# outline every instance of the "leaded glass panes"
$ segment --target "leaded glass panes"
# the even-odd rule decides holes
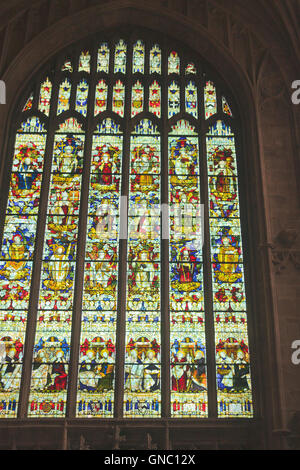
[[[180,111],[180,88],[178,84],[174,81],[169,85],[168,90],[168,117],[170,118],[174,115],[179,113]]]
[[[31,123],[29,132],[18,132],[15,139],[13,162],[0,257],[0,325],[1,329],[0,346],[1,363],[0,400],[1,417],[16,417],[18,408],[27,318],[27,312],[29,304],[33,258],[38,220],[37,216],[39,207],[46,138],[45,130],[37,118],[28,118]],[[23,124],[26,130],[26,123]]]
[[[205,118],[207,119],[217,113],[217,98],[216,89],[213,82],[209,81],[207,81],[204,91],[204,96],[205,114]]]
[[[30,393],[28,409],[28,416],[50,416],[54,417],[65,416],[70,349],[75,272],[75,265],[77,244],[81,182],[84,144],[85,138],[80,126],[73,120],[65,125],[74,132],[68,134],[58,131],[55,135],[52,157],[52,167],[43,256],[36,329],[34,346]]]
[[[87,105],[89,88],[88,83],[86,79],[82,79],[84,80],[81,80],[77,87],[76,100],[75,110],[79,113],[86,117],[87,113]]]
[[[40,90],[39,101],[39,105],[38,107],[39,111],[43,113],[48,116],[49,115],[50,107],[50,103],[52,92],[52,82],[51,82],[48,77],[41,85]]]
[[[143,111],[144,103],[144,88],[140,81],[138,81],[133,85],[132,90],[131,111],[131,117],[133,117]]]
[[[95,99],[95,103],[94,114],[95,116],[104,111],[106,111],[107,107],[107,99],[108,87],[105,81],[104,80],[100,80],[96,86]]]
[[[156,115],[158,117],[162,116],[161,115],[161,88],[157,81],[155,81],[150,85],[149,92],[149,111]]]
[[[77,416],[112,417],[114,410],[114,379],[116,334],[118,278],[117,279],[119,253],[118,246],[121,176],[122,171],[121,167],[123,152],[123,139],[119,128],[109,118],[96,128],[93,138],[88,209],[82,312],[81,324],[80,353],[78,372]]]
[[[198,115],[198,105],[197,88],[194,82],[189,82],[186,87],[185,90],[185,108],[186,112],[190,114],[197,119]]]
[[[170,314],[171,318],[170,329],[171,361],[171,416],[176,417],[206,417],[208,412],[207,397],[205,324],[204,313],[204,296],[203,273],[201,211],[199,167],[199,146],[196,131],[185,121],[180,121],[172,130],[169,137],[169,183],[170,215]]]
[[[160,47],[156,44],[151,48],[150,53],[150,74],[155,73],[161,74],[161,51]]]
[[[135,129],[131,137],[130,154],[130,184],[129,201],[127,266],[126,331],[124,417],[160,417],[161,407],[160,379],[161,375],[160,301],[160,211],[159,207],[160,195],[160,135],[150,121],[142,121]]]
[[[66,79],[60,85],[59,89],[58,102],[57,110],[57,114],[60,114],[65,111],[69,110],[70,106],[71,85],[71,84],[70,80]]]
[[[211,204],[215,210],[211,211],[209,220],[210,225],[211,261],[213,281],[213,299],[215,332],[218,402],[218,417],[251,417],[253,413],[251,391],[249,346],[248,341],[246,305],[245,279],[242,240],[239,212],[239,204],[235,137],[230,128],[221,121],[217,121],[209,130],[206,140]]]
[[[119,80],[118,80],[114,86],[113,89],[112,107],[112,111],[122,117],[124,116],[125,100],[125,87],[123,83]]]
[[[114,64],[114,72],[116,73],[120,73],[125,74],[126,70],[126,62],[127,46],[123,40],[121,39],[115,47]]]
[[[97,72],[103,72],[108,73],[109,71],[109,65],[110,51],[108,45],[105,43],[103,43],[98,50],[97,65]]]
[[[0,256],[0,416],[7,418],[25,414],[29,417],[64,418],[67,412],[71,418],[217,418],[251,418],[253,414],[246,292],[246,254],[243,244],[236,135],[231,131],[237,124],[232,111],[234,104],[220,89],[195,58],[162,47],[138,37],[133,40],[107,38],[79,49],[70,51],[45,73],[22,101],[19,129],[16,133],[6,211],[4,215]],[[22,407],[18,404],[23,364],[32,376],[25,378],[29,391],[29,401],[25,403],[27,392],[21,395]],[[27,332],[28,317],[36,327]],[[168,218],[160,205],[168,203]],[[168,387],[162,380],[168,377]]]
[[[83,72],[90,73],[90,61],[91,57],[89,51],[82,51],[79,58],[79,63],[78,70],[79,72]]]
[[[133,49],[133,58],[132,69],[133,73],[144,73],[145,50],[145,48],[143,42],[139,40],[134,46]]]
[[[177,52],[173,51],[172,51],[169,56],[168,59],[168,74],[174,74],[172,73],[179,74],[180,72],[180,58]]]

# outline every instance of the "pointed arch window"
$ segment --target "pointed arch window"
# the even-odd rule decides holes
[[[248,331],[247,266],[243,242],[240,176],[241,156],[236,106],[218,78],[196,56],[164,42],[151,42],[142,37],[131,39],[106,37],[84,47],[67,51],[42,72],[20,104],[11,152],[12,158],[5,215],[1,227],[0,290],[1,362],[0,397],[1,418],[59,418],[182,418],[250,418],[254,416]]]

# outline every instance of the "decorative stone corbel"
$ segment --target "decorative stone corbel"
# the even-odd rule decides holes
[[[300,269],[300,249],[293,248],[297,239],[298,235],[297,231],[294,229],[283,229],[275,238],[274,243],[269,245],[271,249],[272,260],[273,266],[274,264],[276,274],[280,274],[286,268],[290,262],[296,269]]]

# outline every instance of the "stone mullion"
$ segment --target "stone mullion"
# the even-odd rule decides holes
[[[166,230],[161,230],[162,239],[161,240],[161,395],[161,411],[162,417],[170,418],[170,323],[169,300],[169,237],[165,238],[167,234],[163,233]],[[162,121],[161,132],[161,204],[165,204],[160,216],[164,218],[161,222],[161,229],[169,226],[169,220],[165,220],[169,215],[168,154],[168,80],[167,69],[168,55],[162,51],[162,70],[161,93],[161,116]]]

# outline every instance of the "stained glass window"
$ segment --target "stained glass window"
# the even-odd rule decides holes
[[[0,281],[0,418],[48,418],[167,419],[253,418],[252,380],[253,370],[248,332],[247,265],[240,200],[244,195],[237,168],[243,164],[242,154],[237,145],[238,127],[232,98],[219,89],[218,82],[195,56],[175,52],[176,45],[162,42],[152,43],[143,38],[127,39],[102,36],[97,44],[68,50],[33,83],[21,101],[18,125],[10,149],[12,164],[7,190],[7,203],[1,227]]]
[[[194,82],[189,82],[185,89],[185,108],[186,112],[190,114],[197,119],[198,115],[198,105],[197,88]]]
[[[150,74],[155,73],[161,74],[161,51],[160,47],[156,44],[151,48],[150,53]]]
[[[131,113],[132,118],[133,117],[143,111],[144,101],[144,89],[140,81],[138,81],[133,85],[132,90]]]
[[[118,264],[119,260],[118,243],[120,201],[122,152],[123,139],[119,128],[109,118],[96,128],[93,138],[87,228],[85,260],[84,285],[82,308],[80,348],[78,379],[77,416],[88,416],[109,417],[113,416],[114,392],[114,379],[117,309],[118,275]]]
[[[144,73],[145,50],[143,42],[141,41],[137,41],[133,48],[133,66],[132,64],[133,69],[133,73]]]
[[[25,104],[23,108],[23,112],[30,110],[32,108],[34,95],[32,92],[26,101]]]
[[[66,400],[71,337],[72,317],[75,271],[75,264],[77,244],[79,209],[83,155],[85,137],[80,126],[74,120],[70,120],[56,132],[53,149],[52,166],[45,235],[36,330],[33,354],[33,359],[31,379],[31,390],[28,409],[28,416],[64,416],[66,411]],[[64,132],[66,126],[68,133]]]
[[[223,113],[228,114],[231,118],[232,116],[232,112],[227,100],[226,99],[223,95],[222,97],[222,107]]]
[[[122,83],[119,79],[115,85],[114,84],[113,91],[113,96],[112,111],[122,117],[124,116],[125,100],[125,87],[123,83]]]
[[[91,57],[89,51],[83,51],[80,55],[79,60],[78,72],[85,72],[90,73],[90,59]]]
[[[170,315],[171,319],[170,330],[171,360],[171,416],[180,417],[207,416],[206,347],[205,334],[204,301],[201,213],[199,166],[199,146],[197,134],[192,126],[186,121],[180,121],[172,130],[169,137],[169,169],[170,219]]]
[[[95,116],[104,111],[107,109],[107,99],[108,87],[105,81],[104,80],[100,80],[96,86],[95,99],[95,105],[94,114]]]
[[[48,116],[49,115],[50,107],[50,103],[52,91],[52,84],[48,77],[41,85],[40,91],[39,102],[39,111],[43,113]]]
[[[0,284],[1,288],[0,301],[0,316],[1,334],[0,343],[1,365],[1,386],[0,397],[1,417],[16,417],[19,399],[24,348],[32,275],[33,260],[38,222],[38,214],[41,191],[41,186],[46,140],[46,134],[44,126],[37,118],[33,117],[24,122],[16,136],[15,141],[11,176],[0,256]]]
[[[149,111],[156,115],[158,117],[162,116],[161,115],[161,88],[157,81],[155,81],[150,85],[149,92]]]
[[[103,72],[108,73],[109,71],[109,63],[110,51],[108,45],[104,42],[98,50],[97,65],[97,72]]]
[[[214,82],[208,81],[204,89],[204,96],[205,114],[205,118],[207,119],[217,113],[217,96],[216,89],[213,83]]]
[[[57,114],[61,114],[63,112],[68,110],[70,106],[71,85],[71,84],[70,80],[66,79],[65,79],[63,83],[62,82],[59,88],[58,103],[57,110]]]
[[[241,229],[237,165],[235,137],[230,127],[221,121],[217,121],[209,130],[206,140],[208,164],[210,204],[210,216],[209,220],[210,228],[211,258],[213,281],[213,300],[215,332],[218,402],[218,412],[220,417],[244,417],[252,415],[252,407],[250,369],[250,357],[248,339],[246,306],[245,275],[243,250]]]
[[[168,73],[171,74],[176,73],[174,74],[179,74],[180,72],[180,58],[177,52],[173,51],[172,51],[169,56],[168,59]]]
[[[119,72],[125,74],[126,70],[126,59],[127,47],[124,41],[121,39],[115,47],[115,54],[114,59],[115,57],[114,66],[114,72],[117,73]]]
[[[87,107],[88,93],[89,87],[87,82],[88,81],[84,79],[78,84],[77,88],[76,99],[76,103],[75,110],[81,114],[85,116],[87,115]]]
[[[130,158],[130,179],[128,229],[127,280],[126,319],[126,334],[124,416],[131,417],[154,417],[160,415],[160,404],[161,400],[160,387],[161,366],[160,353],[160,255],[160,216],[159,212],[160,192],[160,140],[159,133],[150,121],[142,121],[136,128],[131,137]]]
[[[180,89],[179,85],[175,82],[174,81],[169,85],[168,90],[168,117],[170,118],[176,114],[180,113]]]

